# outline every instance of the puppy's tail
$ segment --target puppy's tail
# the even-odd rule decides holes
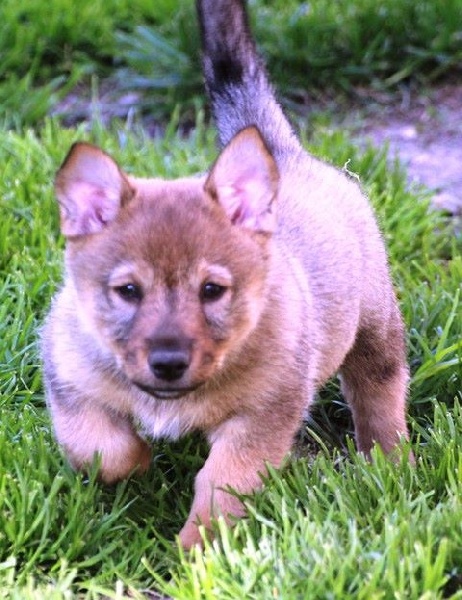
[[[196,0],[201,33],[203,54],[203,66],[206,88],[212,104],[212,109],[217,125],[220,142],[223,146],[239,131],[248,126],[255,125],[263,136],[269,149],[277,160],[300,151],[301,146],[276,100],[262,61],[257,52],[250,30],[244,0]]]

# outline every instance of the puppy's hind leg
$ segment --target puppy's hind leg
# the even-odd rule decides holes
[[[385,453],[391,453],[395,449],[401,438],[409,439],[406,421],[406,399],[409,374],[405,358],[404,334],[400,316],[396,310],[396,315],[387,328],[369,326],[359,330],[353,347],[344,361],[340,374],[342,391],[352,411],[355,429],[357,448],[368,456],[375,442],[379,444]]]

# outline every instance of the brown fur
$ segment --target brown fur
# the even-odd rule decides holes
[[[102,480],[112,482],[149,467],[150,450],[144,436],[176,438],[194,429],[204,431],[211,445],[210,455],[196,479],[194,502],[179,539],[186,548],[200,542],[198,523],[209,527],[212,516],[241,516],[244,508],[226,486],[247,494],[258,486],[267,462],[278,467],[291,448],[292,440],[318,387],[340,369],[343,391],[353,411],[358,449],[368,454],[376,441],[389,453],[407,433],[405,419],[407,373],[402,323],[390,281],[384,247],[370,208],[358,187],[343,174],[304,153],[280,112],[268,87],[254,101],[275,108],[269,113],[273,128],[267,136],[268,121],[233,125],[233,107],[224,112],[217,80],[212,85],[209,74],[209,91],[227,120],[223,136],[226,143],[230,128],[236,130],[207,176],[175,180],[139,179],[126,175],[109,156],[89,144],[74,145],[57,176],[56,189],[61,211],[61,230],[67,238],[65,284],[55,299],[43,331],[43,353],[48,401],[57,438],[76,469],[84,468],[100,453]],[[199,4],[203,36],[208,40],[217,24],[221,1],[204,1]],[[234,12],[244,40],[249,36],[240,2],[228,2]],[[233,84],[246,88],[238,76],[243,70],[233,70]]]

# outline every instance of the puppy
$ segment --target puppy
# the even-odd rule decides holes
[[[277,103],[250,34],[244,3],[240,0],[199,0],[197,5],[202,37],[205,80],[223,149],[206,176],[170,181],[129,177],[104,151],[85,143],[74,144],[57,175],[56,186],[63,235],[67,238],[65,283],[54,300],[43,330],[42,346],[47,397],[57,439],[75,469],[85,469],[99,454],[102,481],[113,482],[148,468],[151,459],[147,438],[176,438],[193,430],[203,430],[210,444],[210,455],[196,478],[193,505],[179,538],[185,549],[200,542],[199,523],[209,529],[212,518],[222,514],[228,521],[243,514],[243,506],[227,486],[246,494],[257,487],[267,464],[278,466],[287,454],[318,387],[339,371],[342,389],[353,413],[358,449],[368,455],[375,441],[389,454],[406,435],[405,407],[408,372],[402,322],[391,282],[383,242],[369,204],[357,184],[344,174],[305,153]]]

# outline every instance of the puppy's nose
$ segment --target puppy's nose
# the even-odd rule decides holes
[[[188,368],[190,363],[190,351],[179,348],[165,348],[160,347],[152,350],[149,354],[148,359],[149,366],[154,375],[159,379],[170,382],[180,379]]]

